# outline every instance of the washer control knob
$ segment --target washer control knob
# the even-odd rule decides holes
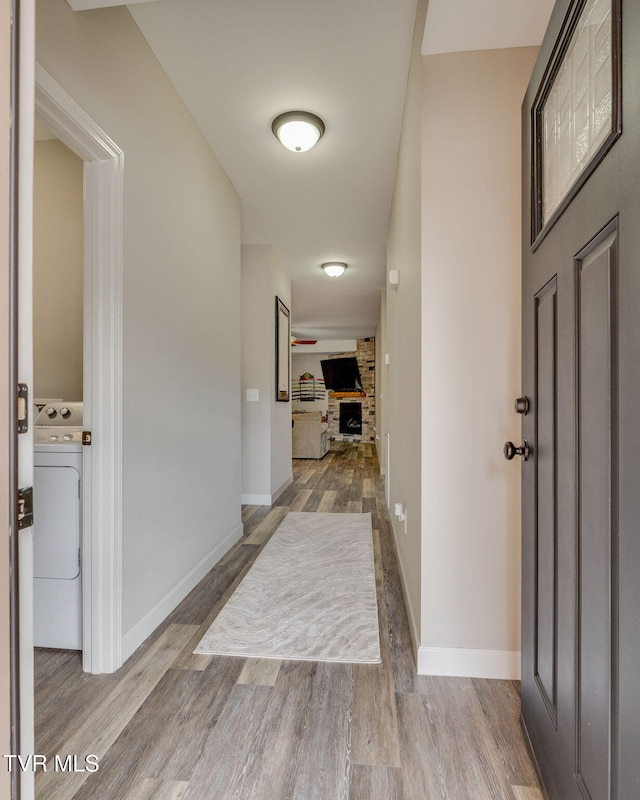
[[[51,419],[53,419],[57,416],[57,412],[55,408],[51,407],[48,407],[46,411],[47,416]]]
[[[71,412],[69,408],[67,407],[63,407],[60,411],[61,416],[65,419],[67,419],[71,416]]]

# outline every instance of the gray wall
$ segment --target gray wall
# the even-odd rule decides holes
[[[385,356],[388,352],[387,329],[387,289],[382,289],[381,294],[381,302],[376,337],[376,348],[375,352],[376,364],[375,370],[376,378],[375,386],[376,392],[376,446],[380,467],[381,474],[386,475],[387,454],[386,419],[385,407],[387,400],[388,374],[388,368],[385,362]]]
[[[407,523],[392,520],[419,669],[422,673],[519,677],[520,528],[518,468],[503,461],[500,448],[506,439],[518,439],[519,424],[511,407],[520,387],[520,106],[536,54],[536,47],[422,57],[414,46],[406,103],[388,240],[388,269],[399,270],[399,286],[386,292],[386,317],[380,327],[391,360],[377,382],[383,393],[381,433],[389,432],[389,501],[407,504]]]
[[[40,0],[37,5],[37,57],[42,65],[124,151],[124,291],[123,592],[123,625],[129,650],[161,614],[188,589],[195,571],[220,556],[240,534],[240,202],[237,194],[125,7],[74,13],[63,0]]]
[[[448,664],[460,674],[489,670],[489,677],[517,677],[519,668],[520,540],[520,465],[504,461],[501,450],[505,439],[518,440],[520,423],[512,404],[520,392],[520,107],[536,55],[536,47],[428,56],[422,59],[422,288],[423,456],[422,471],[423,523],[421,640],[424,651],[421,665],[428,671],[442,672]],[[466,662],[459,654],[467,649]]]
[[[249,504],[270,504],[273,495],[292,477],[291,446],[291,402],[279,402],[275,400],[275,300],[276,294],[291,311],[291,282],[288,275],[277,262],[271,245],[256,244],[242,246],[242,500]],[[259,397],[258,402],[246,401],[246,389],[258,389]]]
[[[421,227],[420,210],[421,198],[420,165],[421,152],[420,129],[421,102],[420,89],[420,44],[427,4],[419,3],[398,160],[388,239],[387,266],[400,272],[398,290],[387,290],[387,316],[386,339],[391,361],[385,371],[387,399],[383,406],[385,418],[383,429],[388,434],[390,471],[386,478],[391,509],[396,501],[405,504],[407,509],[406,525],[391,515],[412,635],[416,646],[420,643],[421,605],[421,446],[421,407],[422,389],[420,364],[421,354]]]

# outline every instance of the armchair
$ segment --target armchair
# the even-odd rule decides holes
[[[292,436],[292,458],[307,458],[320,459],[328,452],[330,445],[328,430],[328,423],[322,421],[322,412],[300,412],[292,414],[293,425]]]

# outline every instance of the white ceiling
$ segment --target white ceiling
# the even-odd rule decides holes
[[[386,281],[386,240],[417,0],[161,0],[136,2],[128,8],[242,198],[243,243],[269,243],[292,279],[292,328],[299,338],[358,338],[375,333],[381,291]],[[538,44],[541,40],[554,0],[430,0],[424,40],[425,53]],[[277,114],[292,109],[310,110],[324,118],[327,133],[314,149],[302,154],[287,152],[271,134],[270,123]],[[341,279],[328,279],[318,266],[328,260],[346,261],[350,266]],[[119,0],[67,0],[81,7],[115,4]]]
[[[429,0],[422,50],[424,55],[463,51],[539,45],[542,41],[555,0]]]
[[[306,338],[352,338],[372,335],[376,328],[380,294],[386,279],[386,238],[417,0],[161,0],[129,7],[131,13],[241,196],[243,243],[271,243],[292,280],[292,318],[294,334]],[[291,109],[309,110],[323,118],[327,132],[315,148],[305,153],[293,153],[283,148],[270,131],[274,116]],[[341,280],[328,279],[318,266],[329,259],[345,261],[350,266]]]

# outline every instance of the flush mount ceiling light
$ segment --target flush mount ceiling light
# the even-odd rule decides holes
[[[347,268],[347,264],[343,262],[328,262],[321,265],[321,267],[326,274],[330,277],[335,278],[340,277],[344,273]]]
[[[309,112],[301,111],[290,111],[279,115],[272,121],[272,131],[284,147],[294,152],[303,152],[312,148],[319,140],[325,132],[324,122],[317,116]]]

